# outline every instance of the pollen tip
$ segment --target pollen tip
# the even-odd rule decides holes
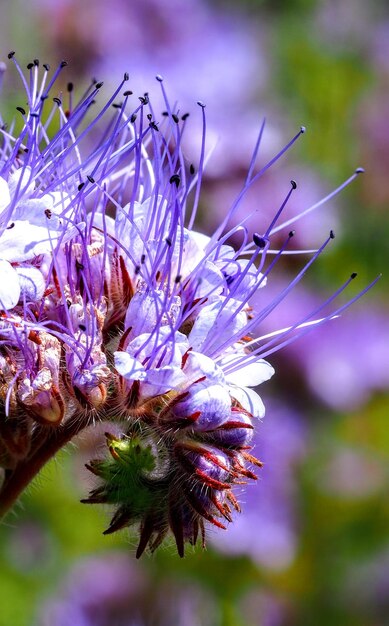
[[[97,89],[100,89],[103,85],[104,84],[102,80],[101,82],[97,82],[95,85],[96,90]]]
[[[355,174],[357,174],[358,175],[364,173],[365,171],[366,170],[362,167],[358,167],[357,169],[356,167]]]
[[[262,236],[257,233],[254,233],[253,236],[253,241],[255,245],[261,249],[265,248],[266,244],[267,244],[268,240],[266,237]]]
[[[123,79],[126,83],[129,79],[129,73],[127,72],[125,72],[123,78]]]
[[[335,234],[333,230],[331,230],[330,233],[330,238],[333,239],[335,238]]]
[[[155,77],[158,82],[163,82],[163,77],[159,74],[157,74],[156,77]]]
[[[206,105],[202,101],[198,100],[200,101],[197,101],[197,105],[204,109]]]
[[[292,238],[295,234],[295,230],[291,230],[289,233],[289,237]]]
[[[63,68],[67,66],[68,64],[69,63],[65,60],[62,60],[60,64],[60,67]]]
[[[350,277],[351,279],[355,279],[357,276],[357,272],[353,272]]]
[[[73,90],[74,86],[72,82],[69,82],[67,85],[67,90],[70,94]]]
[[[7,56],[8,56],[8,59],[12,59],[16,53],[14,52],[16,51],[12,51],[10,52],[9,52]]]
[[[301,126],[300,129],[300,131],[303,135],[306,131],[306,127],[305,126]]]
[[[297,184],[295,180],[292,179],[290,182],[293,189],[295,190],[297,188]]]

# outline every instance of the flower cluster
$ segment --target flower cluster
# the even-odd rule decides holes
[[[255,172],[262,127],[244,187],[221,225],[210,237],[193,229],[199,201],[205,156],[205,106],[198,102],[203,121],[202,149],[197,167],[187,161],[182,145],[188,118],[170,105],[161,76],[157,78],[166,110],[159,123],[147,93],[131,106],[132,92],[124,88],[128,75],[94,117],[89,113],[103,84],[94,82],[76,104],[71,83],[67,85],[67,95],[49,98],[65,62],[50,76],[50,68],[35,60],[28,65],[28,79],[15,61],[27,91],[28,108],[17,107],[24,123],[19,133],[3,126],[0,162],[0,436],[0,464],[6,470],[0,501],[4,510],[36,470],[76,433],[99,420],[120,425],[120,437],[107,433],[108,458],[91,461],[87,466],[101,481],[84,502],[114,504],[115,512],[107,533],[137,522],[140,528],[139,557],[147,546],[153,551],[171,529],[181,556],[186,542],[195,544],[200,531],[204,543],[204,521],[223,528],[239,505],[233,493],[234,485],[256,478],[251,466],[262,465],[249,451],[255,422],[264,415],[263,403],[254,388],[271,377],[274,370],[264,357],[338,312],[316,319],[322,304],[293,326],[263,337],[255,336],[261,321],[284,299],[333,237],[332,232],[291,282],[275,299],[257,313],[249,306],[250,297],[265,284],[271,270],[290,244],[294,232],[290,232],[277,250],[271,249],[270,238],[296,184],[293,180],[285,200],[267,229],[250,237],[244,224],[229,229],[228,223],[245,193],[300,135],[303,128],[271,162]],[[238,250],[231,245],[232,235],[242,238]],[[341,292],[354,275],[329,300]]]

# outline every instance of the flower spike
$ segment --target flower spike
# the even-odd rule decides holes
[[[165,113],[159,121],[147,92],[132,101],[132,90],[122,91],[129,78],[128,73],[95,114],[89,108],[99,100],[102,83],[94,81],[78,101],[73,83],[68,81],[64,95],[59,98],[54,85],[67,64],[62,61],[52,76],[48,65],[35,60],[28,64],[27,79],[13,52],[8,55],[20,75],[27,96],[17,108],[22,126],[19,134],[0,121],[0,466],[6,473],[0,492],[0,514],[7,511],[39,469],[78,432],[99,422],[107,422],[106,457],[91,460],[86,466],[98,482],[83,503],[107,503],[114,511],[105,535],[135,524],[139,530],[138,559],[145,550],[155,551],[169,532],[174,536],[179,556],[183,557],[186,544],[195,545],[199,536],[204,546],[207,524],[223,530],[240,510],[234,487],[258,479],[254,471],[263,466],[250,450],[253,432],[265,409],[255,388],[273,376],[274,369],[263,357],[344,311],[346,305],[315,321],[321,306],[293,326],[261,336],[260,324],[297,284],[333,238],[333,231],[272,302],[254,312],[249,300],[267,281],[294,234],[292,230],[271,262],[267,262],[273,235],[296,219],[277,224],[297,184],[292,180],[284,201],[264,233],[249,233],[243,222],[234,228],[227,227],[244,195],[305,131],[303,127],[265,166],[256,170],[256,160],[266,125],[262,123],[244,186],[220,225],[210,237],[194,229],[196,215],[201,209],[201,191],[206,161],[206,107],[198,101],[202,127],[199,162],[188,164],[182,144],[189,122],[169,100],[162,77],[157,76]],[[357,175],[359,171],[319,203],[302,212],[302,216],[330,199]],[[238,250],[230,242],[237,232],[243,242]],[[354,277],[325,302],[330,305]]]

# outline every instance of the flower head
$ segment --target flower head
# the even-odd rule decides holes
[[[261,322],[293,288],[333,237],[332,231],[296,276],[272,302],[257,312],[249,304],[251,296],[265,285],[270,272],[289,247],[294,233],[289,232],[279,250],[271,249],[272,234],[280,229],[280,216],[297,184],[292,181],[283,203],[268,227],[250,238],[244,223],[229,229],[228,223],[245,193],[303,132],[302,128],[281,153],[257,172],[255,167],[263,126],[242,191],[217,230],[210,237],[194,230],[205,159],[205,106],[198,102],[203,122],[202,148],[197,167],[187,161],[183,146],[188,121],[168,100],[161,76],[157,78],[166,110],[160,122],[146,93],[136,100],[123,81],[94,117],[90,111],[103,84],[94,82],[76,105],[73,101],[73,84],[68,84],[66,97],[50,96],[63,62],[50,80],[49,68],[36,60],[29,65],[27,81],[17,64],[27,91],[28,109],[18,107],[23,123],[20,133],[3,127],[0,178],[0,305],[2,312],[0,324],[1,464],[9,470],[2,493],[11,492],[12,477],[19,476],[29,465],[38,466],[82,428],[99,420],[119,423],[122,434],[118,437],[107,432],[108,459],[93,460],[87,466],[101,481],[84,502],[113,504],[116,509],[107,533],[137,522],[141,529],[137,557],[149,546],[153,551],[171,529],[181,556],[186,542],[195,543],[200,532],[204,543],[204,521],[223,529],[240,507],[233,493],[234,485],[256,478],[252,467],[262,465],[249,451],[254,425],[264,414],[263,404],[255,388],[275,373],[265,357],[337,312],[312,321],[325,305],[306,315],[299,324],[263,337],[256,336]],[[238,250],[230,244],[232,235],[242,237]]]

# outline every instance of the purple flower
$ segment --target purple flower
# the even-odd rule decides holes
[[[186,541],[195,545],[200,532],[204,545],[205,521],[221,529],[232,520],[233,510],[241,510],[232,489],[248,479],[257,479],[251,467],[262,465],[250,452],[251,431],[265,409],[255,388],[275,373],[265,358],[344,309],[349,303],[320,317],[324,306],[332,302],[349,284],[354,274],[324,303],[287,328],[260,335],[261,322],[283,301],[334,237],[332,230],[295,277],[267,305],[253,311],[250,298],[263,287],[280,257],[290,249],[293,232],[284,237],[280,247],[272,247],[273,235],[291,222],[282,223],[282,213],[297,185],[292,181],[281,205],[264,230],[250,236],[244,222],[229,226],[245,194],[303,133],[302,128],[269,163],[257,170],[256,161],[264,129],[262,125],[245,182],[234,203],[210,237],[194,230],[205,160],[205,104],[197,103],[203,126],[198,164],[187,163],[181,143],[189,121],[168,100],[162,78],[157,77],[166,111],[159,121],[147,92],[136,99],[126,85],[128,74],[94,117],[89,115],[103,84],[93,82],[79,101],[75,100],[73,83],[68,84],[66,96],[50,98],[56,79],[67,63],[61,63],[52,77],[48,67],[35,60],[28,64],[27,80],[15,60],[27,92],[27,108],[17,107],[23,126],[19,134],[4,127],[0,175],[0,303],[2,310],[0,330],[1,464],[8,470],[0,496],[1,509],[6,510],[45,462],[80,430],[99,421],[120,423],[122,435],[106,434],[108,458],[92,460],[87,466],[101,481],[84,502],[113,504],[115,511],[106,534],[135,523],[141,528],[137,557],[148,547],[154,551],[170,529],[182,557]],[[233,235],[241,239],[236,249],[230,244]]]
[[[180,626],[201,626],[214,624],[218,619],[217,610],[210,596],[194,583],[186,584],[166,577],[155,585],[155,581],[147,576],[147,572],[141,568],[139,563],[130,562],[126,555],[113,552],[102,556],[80,560],[72,568],[63,581],[56,595],[44,603],[39,612],[37,624],[41,626],[113,626],[144,626],[151,624],[158,626],[169,626],[173,624]]]

